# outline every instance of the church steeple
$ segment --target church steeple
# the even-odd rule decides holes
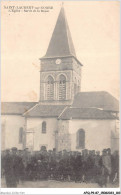
[[[59,57],[63,57],[72,56],[76,57],[76,55],[73,43],[71,36],[71,35],[66,18],[65,13],[63,6],[62,7],[59,14],[54,30],[48,47],[46,54],[43,58],[48,58]]]
[[[50,42],[45,56],[41,58],[40,57],[41,62],[40,81],[40,100],[41,104],[56,104],[61,105],[65,104],[67,105],[71,105],[75,95],[76,94],[80,91],[81,87],[81,67],[82,65],[77,58],[76,55],[72,40],[71,35],[65,15],[64,8],[62,7],[59,14],[53,33]]]

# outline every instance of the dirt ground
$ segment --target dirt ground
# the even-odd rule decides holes
[[[64,182],[52,180],[48,180],[46,181],[26,181],[22,183],[20,182],[17,187],[20,188],[99,188],[99,185],[95,183],[81,183],[69,182],[65,182],[64,180]],[[6,188],[6,183],[4,178],[2,178],[1,182],[1,186],[2,188]],[[107,188],[117,188],[118,186],[118,184],[109,184],[108,183]]]

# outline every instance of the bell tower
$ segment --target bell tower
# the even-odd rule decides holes
[[[66,18],[64,8],[62,7],[59,14],[53,33],[46,53],[44,57],[40,58],[41,63],[40,80],[40,103],[47,104],[71,104],[73,100],[75,95],[81,90],[81,67],[82,65],[77,58],[76,55],[71,35]]]

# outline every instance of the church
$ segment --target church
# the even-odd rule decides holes
[[[46,53],[46,55],[40,58],[40,64],[41,68],[40,75],[40,98],[39,102],[2,102],[1,119],[1,130],[2,128],[1,137],[1,149],[4,150],[15,146],[19,149],[29,148],[32,151],[36,151],[40,150],[42,146],[45,146],[47,150],[53,150],[54,147],[58,151],[66,150],[69,151],[81,151],[85,149],[102,151],[105,148],[111,148],[112,152],[119,149],[119,120],[118,116],[119,110],[119,104],[118,100],[106,91],[99,91],[81,92],[81,87],[82,69],[83,65],[77,58],[64,10],[62,6]]]

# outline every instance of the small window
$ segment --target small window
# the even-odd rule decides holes
[[[19,143],[22,143],[23,141],[23,130],[22,126],[19,130]]]
[[[85,147],[85,131],[82,129],[81,129],[77,131],[77,148],[84,149]]]
[[[46,122],[44,120],[42,123],[42,133],[45,134],[46,134]]]

